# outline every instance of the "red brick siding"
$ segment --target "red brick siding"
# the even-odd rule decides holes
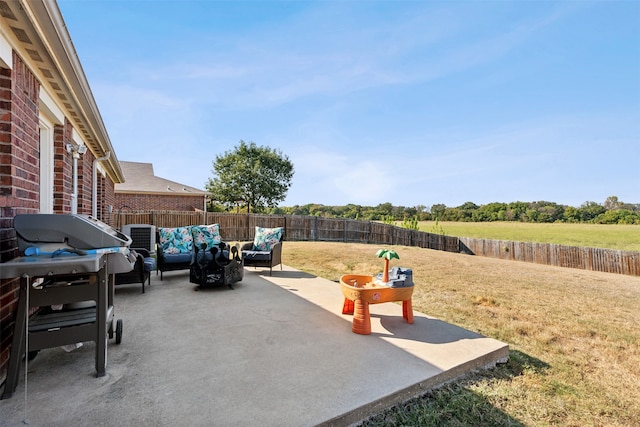
[[[72,127],[68,120],[65,118],[64,126],[56,125],[54,131],[54,213],[71,213],[71,205],[73,188],[72,175],[72,158],[66,149],[66,144],[72,142]]]
[[[105,179],[102,174],[98,173],[97,178],[96,188],[97,206],[96,218],[104,222],[107,217],[108,211],[106,207],[104,202],[105,186]]]
[[[1,115],[4,119],[0,129],[3,135],[0,139],[2,143],[0,151],[0,197],[0,206],[19,206],[28,209],[39,210],[39,137],[38,108],[39,83],[18,56],[14,54],[14,70],[3,70],[1,82],[2,86],[2,111]],[[5,90],[8,85],[10,90]]]
[[[38,114],[39,82],[18,55],[13,52],[13,70],[0,69],[0,224],[0,262],[5,262],[19,255],[13,222],[14,215],[24,213],[37,213],[39,209],[39,125]],[[17,308],[19,283],[18,279],[0,280],[0,379],[4,378],[8,361],[16,308]]]
[[[92,215],[92,164],[94,157],[91,152],[88,151],[78,159],[78,202],[77,211],[79,214],[83,214]]]
[[[5,262],[19,256],[13,218],[18,214],[39,212],[39,174],[40,170],[39,143],[39,114],[38,105],[40,84],[19,56],[14,52],[13,69],[0,68],[0,262]],[[64,125],[56,125],[53,130],[54,146],[54,213],[70,213],[73,187],[72,157],[66,150],[66,143],[72,143],[72,124],[65,118]],[[5,379],[18,299],[19,279],[0,280],[0,383]],[[92,214],[92,168],[94,156],[89,151],[78,159],[78,213]],[[115,205],[114,184],[109,177],[101,177],[98,181],[99,214],[105,222],[111,223],[108,205]]]
[[[11,163],[12,142],[11,123],[12,113],[11,109],[12,93],[12,88],[11,69],[0,68],[0,198],[12,195],[11,182],[12,182]],[[3,207],[6,203],[0,203]]]
[[[107,179],[105,183],[105,189],[104,200],[103,198],[105,204],[104,209],[106,213],[108,221],[104,221],[113,226],[114,225],[113,220],[113,215],[107,210],[110,208],[115,210],[116,202],[115,189],[115,185],[113,181]]]
[[[12,177],[11,173],[12,167],[11,145],[12,137],[12,127],[11,123],[12,113],[12,82],[10,69],[0,68],[0,210],[0,261],[8,260],[17,256],[17,244],[14,231],[12,227],[13,209],[9,204],[12,198]],[[16,308],[18,283],[16,279],[0,281],[0,378],[3,378],[8,358],[14,312]]]
[[[112,226],[115,226],[113,219],[113,214],[109,210],[109,208],[115,210],[115,199],[114,182],[98,173],[98,190],[97,194],[98,200],[98,210],[97,215],[100,220]]]
[[[180,211],[191,211],[197,209],[203,210],[204,206],[204,196],[161,195],[147,194],[131,194],[117,193],[115,196],[115,203],[114,208],[116,211],[123,208],[129,208],[133,210],[157,210]]]

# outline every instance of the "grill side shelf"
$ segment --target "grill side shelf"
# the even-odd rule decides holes
[[[95,323],[96,319],[96,311],[95,307],[71,310],[49,311],[38,311],[30,318],[29,325],[29,332],[46,331],[85,324]]]

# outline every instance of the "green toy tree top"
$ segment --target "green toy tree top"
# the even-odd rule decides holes
[[[399,256],[395,250],[383,249],[377,250],[376,256],[380,258],[385,258],[385,266],[383,272],[383,277],[382,281],[385,283],[389,281],[389,261],[394,258],[396,259],[400,259]]]

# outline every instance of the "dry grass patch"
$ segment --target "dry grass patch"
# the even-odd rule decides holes
[[[512,362],[489,375],[480,375],[469,382],[446,388],[440,393],[450,396],[446,404],[451,404],[453,397],[469,392],[469,399],[481,399],[495,409],[498,419],[506,418],[504,425],[523,423],[527,425],[624,426],[640,425],[640,278],[464,255],[409,247],[394,247],[401,259],[391,264],[413,268],[415,284],[413,304],[416,310],[508,343],[512,351]],[[383,262],[374,255],[379,246],[358,244],[302,242],[287,242],[283,255],[285,264],[336,282],[343,273],[373,274],[382,270]],[[467,400],[457,411],[458,416],[467,416],[476,401]],[[431,394],[421,403],[430,405],[442,397]],[[394,423],[386,414],[384,425],[400,425],[409,421]],[[446,419],[438,418],[431,425],[446,424]],[[475,417],[475,423],[493,422]],[[403,418],[408,408],[402,408]],[[444,418],[455,416],[447,412]],[[420,411],[420,404],[412,410]]]

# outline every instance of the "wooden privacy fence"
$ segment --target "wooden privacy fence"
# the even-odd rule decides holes
[[[521,242],[468,238],[460,238],[461,251],[477,255],[508,260],[515,260],[561,267],[566,267],[636,276],[640,276],[640,252],[627,251],[598,248],[569,246],[553,244]]]
[[[640,276],[640,252],[550,244],[454,237],[408,229],[378,222],[336,218],[324,218],[312,216],[244,214],[221,213],[209,212],[146,211],[142,212],[120,212],[115,214],[114,223],[117,229],[127,224],[150,224],[159,227],[172,227],[220,223],[221,234],[226,241],[253,241],[256,226],[265,227],[285,227],[285,240],[294,241],[325,241],[409,246],[511,260],[636,276]]]

